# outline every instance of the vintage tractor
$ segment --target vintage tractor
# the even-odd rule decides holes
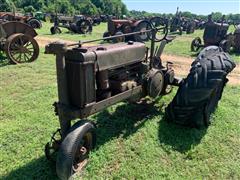
[[[51,34],[58,34],[62,32],[60,28],[65,28],[74,33],[82,34],[86,34],[87,33],[92,32],[92,24],[91,20],[82,15],[68,16],[60,15],[56,15],[53,17],[54,21],[54,27],[53,25],[50,29]]]
[[[194,33],[194,32],[196,28],[196,22],[193,20],[184,18],[182,21],[182,26],[181,24],[182,28],[182,31],[186,31],[186,34],[190,34]]]
[[[2,22],[0,20],[0,50],[4,51],[7,56],[10,62],[16,64],[20,63],[31,62],[36,60],[39,54],[39,47],[37,41],[33,38],[37,36],[37,35],[36,31],[30,26],[27,24],[20,22],[16,21]]]
[[[178,32],[179,35],[182,35],[182,30],[183,32],[182,27],[182,21],[181,12],[178,11],[178,7],[175,15],[170,21],[170,32]]]
[[[17,15],[17,13],[5,12],[0,12],[0,20],[5,21],[19,21],[25,23],[26,23],[35,29],[38,29],[42,27],[42,25],[41,21],[34,17],[29,16],[25,16],[18,13]]]
[[[205,28],[203,36],[203,40],[204,44],[202,44],[202,41],[200,37],[196,37],[195,40],[194,38],[191,44],[191,51],[197,52],[201,48],[213,45],[220,46],[225,52],[229,52],[232,46],[234,49],[238,50],[240,45],[239,40],[239,31],[237,28],[234,34],[230,33],[228,34],[229,25],[225,23],[218,23],[214,22],[211,20],[211,16],[209,16],[209,19],[207,23],[205,24]]]
[[[236,28],[234,32],[234,48],[236,52],[240,53],[240,25],[236,26]]]
[[[45,51],[48,54],[56,54],[56,60],[58,91],[59,101],[54,104],[56,115],[58,115],[60,124],[60,129],[56,131],[45,148],[46,158],[51,159],[52,155],[57,155],[56,162],[56,169],[58,177],[63,180],[71,178],[73,174],[81,172],[86,165],[88,161],[89,152],[93,149],[97,141],[96,129],[98,125],[93,122],[86,119],[91,115],[121,101],[140,102],[142,98],[149,96],[153,99],[170,93],[173,85],[179,86],[176,96],[172,102],[167,108],[166,113],[166,119],[183,125],[199,127],[203,125],[207,126],[209,122],[210,113],[214,110],[221,95],[223,88],[227,81],[226,76],[234,67],[235,65],[227,54],[223,52],[217,47],[212,47],[204,50],[200,55],[193,63],[188,77],[182,80],[175,77],[172,62],[167,62],[165,67],[162,63],[161,55],[166,44],[172,40],[167,35],[166,29],[152,27],[144,31],[152,43],[150,49],[143,43],[130,41],[113,44],[92,46],[84,46],[84,43],[96,42],[100,40],[92,40],[68,45],[60,42],[52,43],[46,46]],[[112,37],[104,38],[104,40],[114,38],[125,37],[135,34],[142,34],[143,31],[138,31],[128,34],[123,34]],[[81,119],[73,125],[71,122],[77,119]],[[155,44],[159,42],[159,48],[155,48]]]
[[[108,22],[108,28],[107,32],[104,32],[103,37],[104,38],[113,36],[118,35],[127,34],[131,34],[129,36],[121,36],[116,38],[112,38],[113,42],[120,42],[132,40],[133,41],[141,42],[149,40],[147,33],[143,32],[142,34],[132,34],[129,33],[135,32],[142,31],[146,30],[150,28],[150,22],[147,20],[133,20],[121,19],[123,20],[110,19]]]

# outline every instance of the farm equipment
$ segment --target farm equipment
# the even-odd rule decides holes
[[[39,47],[37,41],[33,38],[37,36],[37,35],[36,31],[30,26],[27,24],[21,22],[15,21],[11,21],[7,22],[0,22],[0,50],[4,51],[8,58],[10,62],[16,64],[20,63],[31,62],[36,60],[39,54]]]
[[[183,19],[182,23],[181,27],[182,25],[182,31],[186,31],[187,35],[188,34],[194,33],[194,32],[196,28],[196,22],[194,20],[188,19]]]
[[[69,179],[73,174],[81,172],[83,168],[87,164],[89,152],[93,149],[96,143],[96,125],[93,121],[86,120],[89,116],[102,110],[118,102],[126,100],[130,102],[137,102],[147,96],[154,98],[170,93],[173,85],[180,86],[176,96],[172,103],[168,106],[166,116],[170,120],[180,124],[195,126],[199,126],[208,121],[211,112],[220,98],[224,86],[227,81],[226,76],[234,67],[234,63],[232,63],[229,56],[216,47],[204,50],[202,53],[192,65],[192,69],[186,79],[182,80],[175,77],[172,63],[168,61],[164,67],[161,60],[161,55],[166,44],[172,40],[167,34],[167,29],[161,28],[150,27],[150,29],[132,32],[127,34],[123,34],[110,37],[67,45],[60,42],[52,43],[46,46],[45,53],[56,55],[56,60],[58,92],[59,101],[54,104],[56,114],[59,117],[60,127],[53,135],[50,142],[46,144],[45,149],[46,158],[51,159],[52,155],[57,153],[56,166],[57,175],[61,179]],[[102,40],[108,40],[112,38],[120,38],[145,33],[151,41],[151,46],[149,50],[144,43],[130,41],[113,44],[92,46],[93,47],[84,46],[84,44],[90,43]],[[71,125],[71,120],[81,119],[73,125]],[[205,65],[209,60],[214,60],[214,63]],[[223,62],[226,66],[214,66]],[[205,68],[201,71],[193,71],[202,67]],[[179,123],[181,115],[185,118]],[[159,47],[155,48],[155,44],[159,42]],[[198,117],[194,116],[195,112],[199,113]],[[177,102],[176,97],[181,100]],[[180,99],[185,97],[186,101]]]
[[[143,31],[150,29],[151,26],[151,22],[148,20],[130,20],[124,19],[120,20],[110,19],[108,22],[108,31],[103,34],[103,38],[109,37],[117,35],[128,34],[133,33],[133,34],[126,36],[117,36],[117,38],[112,37],[112,39],[114,42],[133,41],[139,42],[148,41],[149,39],[148,35]],[[154,25],[160,25],[158,19],[154,19],[158,21],[151,21],[154,22]],[[141,34],[137,33],[137,34],[132,32],[139,32],[137,31],[142,31],[142,33]]]
[[[229,52],[232,46],[237,52],[239,49],[240,44],[239,41],[239,29],[236,29],[234,34],[231,33],[227,34],[229,27],[229,25],[225,23],[224,24],[222,19],[222,23],[219,23],[213,22],[210,14],[208,21],[205,25],[205,28],[203,36],[203,40],[204,44],[202,44],[202,41],[200,37],[196,37],[195,40],[194,38],[191,44],[191,51],[197,52],[201,48],[213,45],[220,46],[225,52]]]
[[[82,15],[69,16],[57,15],[56,15],[53,17],[54,21],[54,26],[50,28],[51,35],[52,34],[57,34],[61,33],[61,29],[59,28],[65,28],[72,32],[80,34],[85,34],[91,32],[92,32],[92,26],[91,19],[87,18],[86,17]]]
[[[29,25],[35,29],[37,29],[42,27],[42,25],[41,21],[34,17],[28,16],[22,16],[24,15],[8,12],[0,12],[0,20],[5,21],[19,21],[25,23]]]
[[[234,48],[236,52],[240,53],[240,25],[236,26],[236,28],[234,32]]]
[[[178,7],[175,15],[171,20],[170,23],[170,32],[177,32],[178,30],[179,35],[182,35],[182,30],[183,32],[182,27],[182,21],[181,12],[178,11]]]

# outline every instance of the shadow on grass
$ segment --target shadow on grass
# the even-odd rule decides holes
[[[158,109],[151,104],[144,105],[130,104],[125,103],[125,104],[118,106],[115,111],[111,113],[107,110],[102,111],[94,116],[95,121],[98,127],[96,131],[97,131],[97,144],[96,149],[110,140],[115,137],[119,137],[120,136],[124,138],[136,132],[139,128],[143,127],[145,122],[150,118],[158,114]],[[44,156],[27,164],[26,165],[15,170],[3,178],[8,180],[15,179],[20,179],[18,180],[27,179],[57,179],[55,168],[55,163],[48,161]]]
[[[98,128],[97,129],[97,144],[96,148],[97,148],[104,144],[113,138],[121,136],[121,137],[125,138],[134,133],[140,128],[144,126],[145,122],[150,118],[159,114],[159,112],[157,108],[151,104],[144,104],[139,105],[135,104],[123,104],[125,105],[118,106],[115,111],[111,114],[108,110],[105,110],[101,112],[95,117]]]
[[[18,169],[13,171],[9,174],[7,176],[3,177],[3,179],[8,180],[21,180],[26,179],[30,180],[37,179],[49,179],[53,180],[58,179],[55,172],[55,165],[50,163],[49,162],[44,156],[36,160],[34,160],[24,166],[23,166]]]
[[[162,119],[159,123],[159,139],[160,143],[164,145],[163,148],[166,152],[169,152],[169,150],[175,150],[180,152],[183,153],[189,150],[193,147],[197,145],[201,142],[201,140],[206,133],[207,129],[198,129],[185,127],[168,122]]]
[[[3,52],[0,51],[0,67],[3,67],[7,65],[10,65],[9,61],[5,55],[4,56]]]

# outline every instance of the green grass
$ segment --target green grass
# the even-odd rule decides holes
[[[83,174],[81,178],[86,179],[240,179],[240,155],[239,151],[240,147],[240,93],[240,87],[231,86],[227,86],[220,102],[217,111],[212,115],[213,123],[207,130],[188,129],[168,123],[163,120],[164,108],[171,100],[175,94],[176,90],[168,96],[159,99],[154,107],[131,105],[124,103],[117,104],[91,117],[93,120],[98,122],[97,137],[97,148],[91,153],[90,162]],[[44,156],[44,146],[49,140],[51,135],[58,127],[58,120],[54,113],[52,103],[57,100],[57,95],[55,71],[55,61],[54,56],[41,53],[39,59],[34,63],[19,65],[9,65],[0,67],[0,97],[1,101],[0,114],[0,179],[56,179],[55,169],[54,165],[48,162]]]
[[[78,41],[91,40],[95,39],[102,38],[103,34],[107,29],[107,23],[101,23],[100,25],[96,26],[93,27],[93,31],[92,34],[83,35],[77,34],[69,33],[67,29],[62,29],[63,33],[55,35],[51,35],[50,31],[50,27],[53,25],[49,23],[43,23],[43,27],[39,30],[37,30],[39,35],[51,38],[51,37],[60,38],[65,40]],[[190,51],[190,49],[191,41],[196,37],[201,37],[202,39],[203,34],[203,30],[196,30],[194,34],[189,34],[189,35],[185,33],[184,32],[182,36],[177,36],[177,38],[172,42],[167,45],[164,51],[165,53],[170,54],[181,56],[191,57],[195,57],[196,53]],[[231,56],[236,62],[240,62],[240,55],[233,52],[230,52]],[[235,30],[231,26],[229,32],[233,32]]]

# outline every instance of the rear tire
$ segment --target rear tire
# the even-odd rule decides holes
[[[61,33],[61,29],[58,27],[54,27],[54,26],[50,28],[50,31],[52,35],[56,34],[60,34]]]
[[[151,23],[149,21],[143,20],[142,21],[138,21],[134,24],[135,28],[134,26],[134,32],[145,31],[150,29],[151,27]],[[133,35],[134,37],[134,41],[139,42],[144,42],[149,40],[149,37],[147,32],[143,32],[143,33]]]
[[[30,19],[27,23],[28,24],[33,28],[36,29],[40,29],[42,26],[41,20],[40,22],[38,19],[32,18],[34,19]]]
[[[57,156],[56,169],[57,174],[60,179],[64,180],[69,179],[72,175],[76,173],[80,173],[85,166],[86,166],[89,153],[95,146],[96,142],[96,137],[95,126],[90,121],[84,120],[80,120],[71,127],[70,131],[64,139],[62,143],[59,151]]]
[[[113,38],[113,43],[125,42],[125,37],[123,36],[124,37],[119,37]],[[120,31],[115,34],[116,35],[122,35],[124,34]]]
[[[186,79],[184,79],[179,88],[172,102],[167,106],[165,116],[166,120],[174,122],[181,125],[199,128],[203,127],[207,127],[210,123],[210,116],[217,106],[218,102],[221,98],[222,93],[225,85],[227,81],[226,77],[228,73],[232,71],[236,65],[235,64],[228,55],[219,48],[215,46],[210,46],[202,51],[200,53],[196,60],[192,63],[190,72]]]

